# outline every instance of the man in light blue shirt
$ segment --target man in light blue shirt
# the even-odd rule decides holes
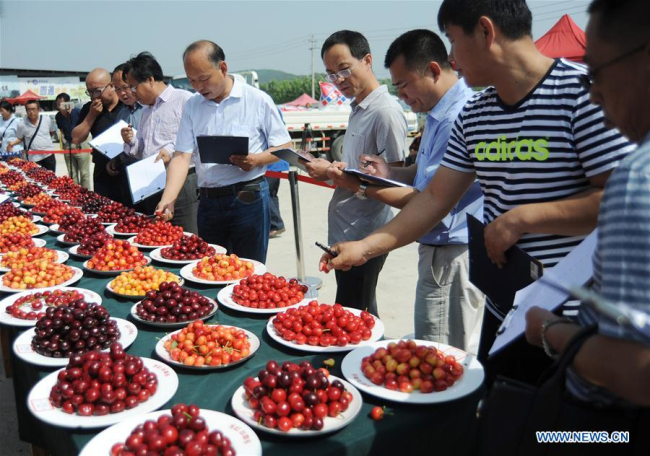
[[[426,123],[415,164],[405,168],[388,167],[382,159],[376,156],[362,156],[360,162],[371,162],[365,169],[370,173],[406,183],[414,187],[403,188],[368,186],[365,192],[368,196],[401,209],[416,194],[424,190],[435,173],[445,153],[453,124],[459,112],[473,93],[463,80],[459,80],[448,61],[448,56],[442,41],[435,33],[427,30],[413,30],[402,35],[392,43],[386,55],[385,66],[389,69],[399,96],[416,112],[428,112]],[[483,196],[479,185],[476,181],[462,199],[437,226],[419,239],[419,274],[416,292],[415,311],[415,338],[444,343],[473,352],[477,350],[485,300],[484,295],[469,282],[468,234],[466,220],[467,214],[483,219]],[[359,180],[335,170],[330,173],[334,182],[355,191],[361,186]]]
[[[267,165],[278,160],[270,152],[277,149],[290,147],[291,139],[274,103],[268,95],[229,76],[224,51],[214,42],[202,40],[189,45],[183,56],[185,70],[189,81],[197,93],[188,99],[184,107],[175,143],[175,151],[167,171],[167,185],[156,210],[161,212],[168,218],[173,217],[176,200],[184,184],[191,162],[195,164],[200,196],[197,221],[199,236],[210,243],[221,245],[230,252],[249,259],[265,262],[270,229],[268,185],[264,177]],[[248,155],[231,155],[231,164],[203,163],[198,150],[197,136],[248,136]]]

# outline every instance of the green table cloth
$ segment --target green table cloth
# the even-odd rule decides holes
[[[362,393],[364,402],[361,412],[347,427],[335,433],[312,438],[291,438],[257,431],[265,455],[316,455],[335,454],[339,455],[388,454],[468,454],[472,451],[476,433],[476,406],[485,391],[480,389],[472,394],[456,401],[441,404],[418,406],[391,403]],[[271,359],[281,362],[288,360],[297,362],[308,360],[319,367],[326,358],[335,358],[336,366],[330,370],[332,374],[342,377],[340,364],[345,354],[310,354],[291,349],[279,344],[270,338],[265,329],[268,317],[242,313],[220,306],[219,311],[207,322],[238,326],[251,331],[260,338],[261,348],[246,362],[225,370],[200,372],[195,370],[175,369],[179,377],[179,389],[163,409],[177,403],[196,404],[202,408],[233,414],[230,404],[231,397],[247,376],[254,376]],[[15,390],[20,438],[46,449],[54,455],[73,455],[78,453],[91,438],[102,430],[84,431],[51,426],[37,420],[26,407],[26,398],[30,390],[37,382],[55,369],[47,369],[25,363],[12,354],[13,378]],[[135,301],[118,298],[104,288],[112,278],[84,272],[84,277],[75,286],[95,291],[102,296],[103,304],[113,316],[135,322],[130,315],[130,309]],[[137,322],[138,334],[136,340],[127,353],[156,359],[153,348],[166,331]],[[377,405],[386,405],[392,414],[379,421],[369,419],[370,410]],[[185,286],[215,299],[219,288],[203,286],[186,281]],[[64,250],[68,249],[56,243],[55,236],[48,234],[44,235],[48,247]],[[154,266],[179,274],[179,268],[153,262]],[[66,264],[81,267],[81,262],[71,256]],[[12,340],[21,332],[17,327],[10,330]],[[407,306],[413,303],[398,303]]]

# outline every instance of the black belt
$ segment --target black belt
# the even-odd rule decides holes
[[[189,168],[188,172],[188,176],[196,173],[196,171],[195,167],[191,167],[193,168]]]
[[[228,186],[220,187],[202,187],[199,189],[200,195],[203,198],[211,199],[226,196],[232,196],[241,191],[260,191],[260,184],[264,179],[264,175],[249,181],[236,183]]]

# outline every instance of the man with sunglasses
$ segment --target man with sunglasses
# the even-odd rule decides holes
[[[92,99],[83,106],[79,114],[78,125],[71,131],[74,144],[80,144],[88,139],[90,133],[94,138],[109,128],[117,122],[123,106],[111,83],[111,75],[105,68],[96,68],[89,73],[85,82],[87,89],[86,94]],[[109,161],[103,154],[93,150],[92,155],[92,160],[95,165],[93,173],[93,191],[116,201],[121,201],[120,189],[115,180],[107,171],[106,166]]]
[[[386,86],[379,83],[372,70],[373,60],[368,42],[361,33],[344,30],[332,34],[322,45],[321,54],[329,80],[348,98],[354,98],[348,126],[344,137],[343,160],[352,168],[360,168],[359,155],[381,155],[389,165],[399,166],[403,162],[406,149],[407,126],[403,110],[394,98],[389,94]],[[382,202],[366,198],[366,186],[362,185],[356,193],[342,187],[336,188],[329,205],[328,218],[328,243],[359,240],[392,219],[392,209]],[[384,254],[348,271],[336,271],[337,288],[336,302],[345,306],[366,310],[377,315],[376,288],[378,276],[388,255]],[[321,180],[328,180],[327,171],[333,164],[324,159],[317,159],[305,164],[311,177]]]
[[[532,15],[524,0],[444,0],[439,11],[438,23],[451,42],[450,58],[470,86],[490,86],[472,98],[462,110],[452,130],[445,157],[426,190],[414,197],[392,222],[361,241],[332,247],[339,256],[333,259],[325,255],[323,261],[336,268],[351,267],[413,241],[442,220],[477,179],[485,195],[484,210],[486,248],[491,259],[498,265],[505,263],[505,251],[515,244],[542,262],[545,268],[553,267],[595,228],[601,196],[608,176],[632,147],[616,130],[608,129],[603,123],[603,110],[589,102],[589,92],[580,82],[586,68],[563,60],[552,60],[539,53],[532,39]],[[508,368],[510,375],[532,381],[546,361],[543,355],[521,341],[493,357],[487,365],[488,380],[496,373]],[[512,303],[504,303],[498,306],[487,300],[479,349],[479,359],[485,362],[497,330]]]

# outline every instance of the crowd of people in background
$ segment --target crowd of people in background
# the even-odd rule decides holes
[[[347,98],[354,99],[344,142],[342,163],[319,158],[304,164],[312,178],[337,184],[328,208],[329,243],[336,256],[324,254],[320,266],[323,271],[336,270],[336,302],[377,314],[376,283],[390,251],[413,242],[420,243],[414,326],[416,338],[449,344],[477,354],[486,368],[488,385],[498,374],[533,383],[583,326],[598,325],[598,332],[586,342],[567,373],[567,388],[576,401],[646,411],[650,404],[650,246],[650,30],[644,22],[650,15],[648,0],[594,0],[590,6],[586,66],[541,55],[532,41],[532,14],[524,0],[445,0],[440,7],[437,24],[452,44],[449,52],[438,34],[428,30],[412,30],[394,39],[383,61],[401,100],[427,118],[413,163],[408,164],[407,126],[401,108],[375,76],[370,46],[363,34],[345,29],[332,34],[322,45],[321,58],[328,77]],[[93,190],[125,205],[133,205],[126,190],[124,166],[154,155],[168,167],[165,191],[137,205],[142,212],[159,214],[240,256],[265,262],[269,239],[286,231],[276,206],[278,181],[265,178],[266,169],[283,169],[272,152],[292,145],[278,109],[267,94],[230,77],[224,49],[210,40],[191,43],[181,57],[194,94],[166,85],[160,65],[150,53],[142,52],[110,72],[99,67],[88,74],[85,84],[91,100],[79,110],[59,108],[56,120],[66,149],[72,150],[122,120],[129,125],[122,130],[124,153],[112,160],[93,150]],[[486,250],[493,263],[504,265],[508,249],[516,245],[551,269],[598,227],[594,289],[621,311],[637,317],[637,324],[624,326],[586,303],[566,304],[557,314],[534,307],[527,315],[526,336],[492,358],[487,356],[497,331],[513,303],[492,303],[469,281],[468,214],[484,221]],[[2,151],[50,150],[56,126],[38,112],[38,102],[27,103],[27,119],[17,119],[9,102],[0,102]],[[232,155],[230,164],[203,163],[196,138],[204,135],[247,136],[249,141],[248,155]],[[88,155],[70,153],[65,162],[81,185],[89,186]],[[342,171],[350,167],[405,183],[407,187],[379,187]],[[47,169],[54,169],[53,154],[29,155]],[[57,98],[58,106],[70,100],[64,93]],[[394,219],[391,207],[401,209]]]

